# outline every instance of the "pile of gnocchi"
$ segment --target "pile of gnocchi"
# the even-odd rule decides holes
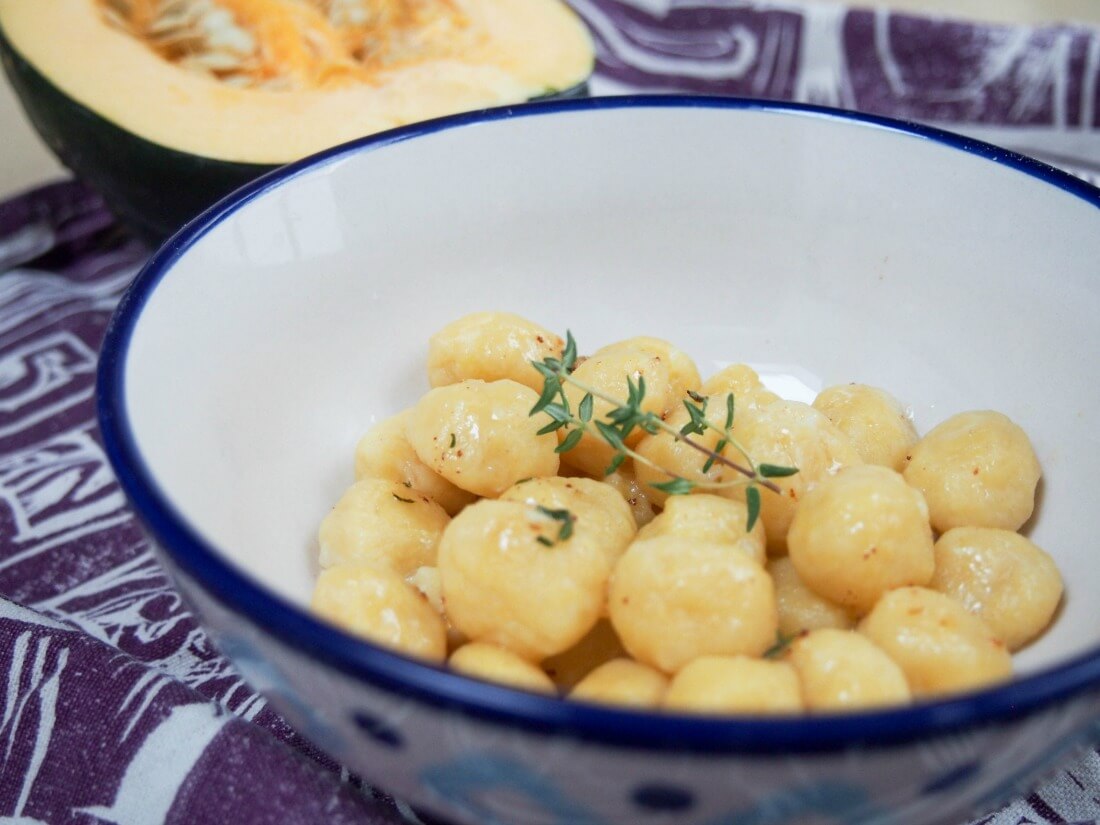
[[[640,337],[614,343],[577,360],[573,376],[608,397],[623,398],[644,378],[643,406],[677,431],[691,420],[683,399],[706,397],[714,415],[724,416],[733,395],[732,446],[716,426],[692,438],[724,456],[798,469],[762,492],[758,519],[749,519],[745,484],[730,484],[730,467],[704,458],[673,431],[636,429],[626,440],[631,456],[607,473],[618,451],[591,429],[562,451],[569,427],[554,430],[537,406],[545,379],[531,364],[562,356],[564,340],[533,322],[506,312],[465,315],[437,332],[429,341],[428,376],[432,388],[415,406],[374,426],[355,446],[355,482],[319,525],[319,568],[312,604],[316,614],[367,640],[484,680],[591,702],[712,714],[816,713],[889,706],[984,686],[1011,678],[1012,653],[1037,638],[1052,621],[1063,595],[1063,581],[1051,557],[1018,531],[1032,516],[1041,468],[1025,431],[999,412],[978,411],[955,415],[920,437],[901,404],[882,389],[854,384],[827,387],[810,405],[781,399],[747,365],[733,365],[704,380],[688,355],[662,339]],[[679,478],[699,483],[690,495],[671,495],[651,485]],[[607,416],[613,404],[588,400],[592,422]],[[564,388],[575,410],[585,393],[567,383]]]

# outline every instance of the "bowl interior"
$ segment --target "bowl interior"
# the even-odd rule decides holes
[[[828,384],[853,381],[883,386],[911,406],[921,432],[959,410],[992,408],[1008,414],[1029,432],[1045,469],[1041,505],[1030,535],[1055,556],[1068,584],[1063,616],[1051,632],[1017,658],[1021,671],[1033,670],[1100,643],[1095,611],[1100,571],[1094,560],[1100,513],[1092,505],[1100,441],[1090,415],[1100,406],[1100,389],[1082,370],[1100,349],[1099,210],[1095,201],[955,143],[827,113],[698,100],[676,102],[558,104],[414,129],[414,140],[372,141],[316,161],[224,211],[181,249],[168,247],[145,280],[160,278],[140,309],[124,359],[124,410],[145,465],[164,500],[233,563],[292,602],[307,604],[315,572],[315,528],[352,478],[353,444],[372,423],[413,403],[426,388],[427,336],[464,312],[486,309],[514,310],[560,332],[572,329],[583,350],[640,333],[670,339],[694,355],[704,376],[735,360],[754,364],[781,394],[804,400]]]

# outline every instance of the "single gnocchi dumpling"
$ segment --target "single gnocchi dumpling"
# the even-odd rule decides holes
[[[865,636],[853,631],[827,628],[812,631],[795,640],[784,654],[784,659],[793,665],[798,674],[806,707],[810,710],[847,710],[909,703],[911,696],[907,681],[901,669],[888,655]]]
[[[660,671],[626,658],[616,658],[597,667],[582,679],[570,693],[570,698],[584,701],[627,706],[637,708],[656,708],[660,705],[668,684],[668,678]]]
[[[1063,580],[1052,558],[1028,539],[1012,531],[993,528],[960,528],[949,529],[935,544],[935,574],[929,586],[956,599],[969,611],[982,618],[998,638],[1004,641],[1010,651],[1017,650],[1039,635],[1049,624],[1062,597]]]
[[[617,490],[629,506],[637,526],[642,527],[652,521],[656,514],[654,509],[654,505],[650,497],[650,489],[636,478],[632,463],[629,459],[612,473],[603,477],[603,481]]]
[[[929,584],[934,571],[933,537],[923,496],[892,469],[875,465],[849,467],[822,481],[806,494],[795,514],[788,537],[788,554],[801,580],[817,594],[862,615],[871,609],[884,593],[900,586]]]
[[[509,379],[541,392],[543,378],[531,365],[531,361],[541,361],[548,357],[561,358],[565,342],[558,336],[521,316],[504,312],[476,312],[453,321],[430,337],[428,349],[428,374],[431,387],[439,387],[469,379],[479,379],[487,382]]]
[[[453,485],[421,461],[405,436],[407,411],[378,423],[358,441],[355,452],[355,479],[375,478],[404,484],[407,488],[421,492],[440,504],[451,516],[476,499],[475,495]]]
[[[571,477],[545,477],[520,482],[502,493],[499,500],[519,501],[551,510],[567,510],[574,518],[574,529],[577,534],[604,552],[610,565],[617,561],[636,534],[637,529],[629,507],[618,492],[607,484],[586,478]]]
[[[701,383],[701,378],[697,367],[689,355],[665,340],[653,337],[640,336],[613,343],[597,350],[593,355],[596,357],[611,353],[631,350],[648,352],[665,361],[668,367],[671,386],[672,403],[686,395],[688,391],[697,391]]]
[[[658,506],[665,506],[670,496],[652,485],[656,483],[665,483],[673,479],[673,474],[695,482],[716,483],[738,478],[736,471],[716,461],[704,471],[708,456],[667,431],[661,431],[642,438],[635,449],[644,460],[635,461],[634,470],[638,481],[645,485],[651,501]],[[692,442],[714,451],[722,435],[727,417],[727,395],[708,397],[705,412],[706,420],[718,429],[708,427],[703,433],[691,435]],[[682,405],[667,418],[667,424],[677,432],[691,420],[688,410]],[[721,453],[727,459],[744,466],[745,460],[734,447],[726,445]],[[735,498],[744,495],[742,487],[721,490],[721,495]]]
[[[678,402],[667,361],[647,350],[623,348],[590,357],[579,364],[573,374],[576,379],[624,403],[628,397],[627,378],[636,383],[644,377],[646,392],[641,405],[641,410],[663,416]],[[586,433],[577,445],[562,455],[563,461],[594,478],[602,478],[615,455],[615,450],[597,434]],[[565,383],[565,392],[572,410],[577,411],[586,393],[573,384]],[[605,420],[612,407],[611,403],[595,398],[593,406],[593,421]],[[626,440],[628,445],[635,445],[645,433],[637,428]],[[564,439],[566,430],[559,431]]]
[[[324,568],[350,563],[371,562],[391,568],[403,577],[411,575],[420,567],[434,565],[438,543],[450,519],[443,508],[423,494],[409,489],[402,484],[376,479],[363,479],[352,485],[323,520],[318,533],[320,566]]]
[[[1012,672],[1012,660],[1006,646],[981,619],[970,613],[957,601],[937,591],[920,587],[904,587],[886,593],[857,628],[900,666],[914,696],[928,696],[979,688],[1009,679]]]
[[[803,583],[789,556],[771,558],[765,566],[775,585],[779,624],[779,635],[785,638],[796,636],[805,632],[822,628],[851,629],[857,621],[852,611],[817,594]]]
[[[735,417],[734,434],[755,462],[798,468],[798,472],[790,477],[772,479],[781,491],[763,490],[761,496],[761,518],[764,524],[769,553],[778,554],[785,552],[788,532],[795,513],[804,496],[819,483],[837,473],[841,468],[863,463],[848,438],[820,412],[801,402],[781,401],[755,410],[746,410]]]
[[[536,662],[572,647],[596,624],[606,600],[605,590],[611,567],[606,553],[590,539],[576,532],[567,539],[560,538],[563,523],[520,501],[482,500],[466,508],[451,521],[440,542],[438,562],[447,614],[453,624],[471,640],[495,643]]]
[[[889,467],[900,472],[904,469],[909,451],[918,441],[917,431],[902,405],[890,394],[878,388],[855,383],[825,388],[815,399],[812,406],[820,411],[848,437],[865,463]]]
[[[760,714],[777,714],[796,713],[804,708],[797,674],[792,666],[784,662],[751,658],[746,656],[703,656],[687,664],[673,678],[665,695],[664,707],[672,710],[702,713]]]
[[[540,693],[555,693],[556,689],[550,678],[537,666],[519,656],[510,650],[489,643],[473,642],[464,645],[456,650],[451,656],[448,663],[453,670],[483,680]]]
[[[674,535],[714,543],[729,544],[761,564],[765,564],[765,536],[762,522],[758,520],[751,532],[746,532],[748,508],[745,502],[708,494],[670,496],[666,501],[664,511],[638,533],[639,540],[665,535]]]
[[[406,422],[406,436],[421,461],[457,487],[480,496],[494,497],[524,478],[555,475],[558,469],[557,438],[553,433],[537,434],[551,420],[543,415],[529,415],[538,398],[538,394],[517,382],[505,379],[491,382],[468,380],[431,390],[412,409]]]
[[[567,650],[543,660],[542,668],[561,690],[569,691],[588,674],[603,664],[626,655],[623,646],[608,619],[602,617],[581,640]]]
[[[779,396],[767,389],[756,372],[746,364],[733,364],[724,368],[707,379],[702,385],[700,393],[705,396],[722,396],[733,393],[735,399],[736,407],[740,410],[756,409],[781,400]]]
[[[1036,487],[1041,475],[1040,465],[1026,433],[1005,415],[990,411],[974,411],[953,416],[932,429],[910,452],[910,459],[904,473],[906,481],[923,492],[928,503],[932,526],[941,534],[955,527],[975,526],[1018,530],[1030,517],[1033,511]]]
[[[383,646],[417,657],[442,662],[446,655],[447,639],[444,621],[422,595],[393,570],[366,563],[354,563],[323,570],[317,580],[312,600],[312,608],[317,614],[351,633]]]
[[[636,659],[670,674],[697,657],[712,654],[762,655],[776,640],[777,620],[773,583],[761,565],[729,545],[670,535],[635,541],[616,565],[609,588],[608,606],[612,623],[628,652]]]

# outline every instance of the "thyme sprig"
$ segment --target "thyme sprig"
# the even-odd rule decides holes
[[[627,377],[627,397],[624,402],[576,378],[573,374],[577,360],[577,344],[569,331],[561,358],[550,357],[530,363],[544,378],[543,390],[529,414],[545,413],[552,421],[538,431],[544,435],[567,427],[568,432],[556,449],[559,454],[573,449],[587,433],[595,432],[616,452],[604,472],[609,476],[628,458],[671,477],[666,482],[650,482],[651,486],[670,495],[683,495],[698,489],[714,490],[736,486],[746,486],[747,530],[752,531],[759,516],[761,505],[760,486],[778,494],[781,488],[769,479],[789,476],[798,472],[797,468],[754,462],[746,450],[731,433],[736,410],[733,394],[727,395],[724,426],[718,427],[707,418],[708,398],[691,391],[683,402],[690,420],[678,430],[657,415],[641,408],[646,395],[645,376]],[[689,479],[667,470],[628,446],[626,440],[637,428],[650,435],[664,431],[703,455],[702,473],[708,473],[716,463],[738,472],[741,478],[725,481],[706,481]],[[705,434],[709,428],[720,435],[714,450],[689,437]],[[585,393],[575,412],[564,389],[568,383]],[[612,405],[604,420],[593,420],[594,402],[597,398]],[[732,446],[743,458],[744,464],[728,459],[722,452]]]

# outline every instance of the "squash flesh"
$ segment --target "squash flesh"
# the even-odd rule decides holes
[[[197,71],[179,64],[196,53],[180,47],[176,63],[167,56],[174,42],[157,19],[159,0],[0,0],[0,25],[13,48],[63,92],[122,128],[160,145],[211,158],[254,163],[284,163],[356,137],[440,115],[527,99],[550,89],[568,88],[587,79],[593,61],[591,41],[579,20],[556,0],[369,0],[374,17],[349,14],[349,4],[368,0],[202,0],[228,14],[238,30],[223,40],[241,46],[239,63],[249,74],[242,82],[239,72]],[[425,15],[435,9],[439,28],[433,40]],[[134,31],[161,33],[160,45],[134,35]],[[344,25],[333,24],[342,14]]]
[[[323,87],[331,83],[365,81],[368,76],[349,54],[342,33],[312,4],[298,0],[98,0],[105,21],[145,43],[155,54],[172,63],[242,87],[258,87],[299,89]]]

